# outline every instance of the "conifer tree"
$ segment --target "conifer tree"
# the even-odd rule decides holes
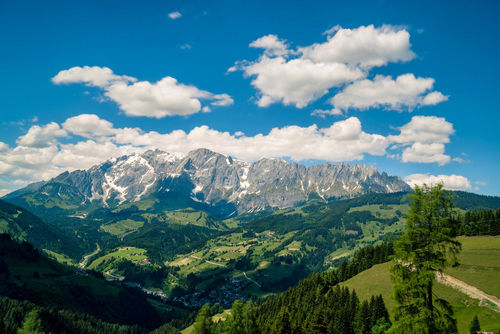
[[[481,331],[479,321],[477,315],[478,314],[476,314],[469,326],[470,334],[475,334],[480,331]]]
[[[292,329],[289,312],[286,306],[283,306],[277,316],[272,326],[271,327],[271,334],[292,334]]]
[[[371,320],[369,303],[366,300],[361,303],[360,311],[359,311],[357,324],[358,329],[357,333],[362,334],[371,334]]]
[[[243,308],[243,333],[246,334],[255,334],[259,333],[258,326],[256,320],[256,310],[255,306],[252,301],[246,302]]]
[[[308,324],[307,333],[314,334],[321,334],[326,333],[326,328],[325,319],[323,313],[323,308],[324,307],[320,306],[315,308],[315,310]]]
[[[196,318],[196,322],[195,322],[193,334],[210,334],[213,326],[213,322],[211,316],[212,316],[211,312],[210,307],[208,304],[204,304],[200,310]]]
[[[453,237],[453,229],[457,229],[456,221],[452,219],[454,205],[449,191],[443,190],[443,183],[439,183],[435,186],[429,187],[425,184],[421,187],[415,186],[415,194],[410,195],[413,200],[407,218],[407,224],[405,233],[401,235],[395,246],[395,254],[391,270],[395,293],[394,297],[399,304],[395,313],[396,322],[390,330],[391,333],[421,333],[432,334],[441,333],[457,320],[452,318],[453,312],[448,302],[434,296],[433,289],[436,273],[453,264],[461,247],[460,243]]]
[[[45,332],[42,327],[41,323],[41,319],[39,317],[38,312],[37,310],[33,310],[26,315],[24,320],[23,322],[23,326],[16,332],[19,334],[44,334]]]
[[[391,324],[385,318],[381,318],[379,319],[378,319],[374,326],[371,329],[371,334],[384,334],[390,328]]]
[[[244,333],[244,313],[243,308],[244,304],[242,300],[236,300],[233,304],[230,315],[227,319],[225,323],[225,334],[240,334]]]

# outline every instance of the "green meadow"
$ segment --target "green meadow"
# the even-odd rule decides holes
[[[145,249],[143,249],[132,247],[123,247],[114,252],[105,255],[93,261],[88,267],[89,269],[93,269],[97,267],[101,263],[105,260],[107,261],[112,258],[118,259],[120,258],[124,258],[128,260],[135,261],[141,260],[147,258]],[[139,254],[137,255],[130,255],[132,254]]]

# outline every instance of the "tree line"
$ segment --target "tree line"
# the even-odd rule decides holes
[[[459,234],[461,235],[470,236],[489,235],[493,236],[500,235],[500,207],[496,210],[470,210],[465,213],[461,219],[462,221]]]
[[[204,305],[197,316],[193,334],[258,334],[262,333],[279,334],[318,334],[322,333],[335,334],[350,334],[359,333],[364,334],[381,333],[390,327],[389,314],[381,295],[373,296],[370,301],[364,301],[360,302],[355,290],[350,291],[346,286],[342,288],[338,285],[331,286],[325,274],[314,274],[303,280],[294,288],[290,288],[287,292],[271,297],[264,301],[260,300],[256,305],[253,301],[246,302],[239,300],[235,301],[225,322],[212,322],[212,311],[208,304]]]

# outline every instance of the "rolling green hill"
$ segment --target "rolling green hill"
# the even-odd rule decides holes
[[[463,250],[459,257],[460,266],[448,269],[446,273],[492,295],[500,298],[500,292],[497,287],[500,280],[500,271],[494,269],[500,267],[500,259],[497,255],[500,250],[500,236],[494,237],[460,237],[459,241],[463,244]],[[447,300],[452,304],[458,324],[459,333],[468,333],[468,327],[473,318],[477,313],[483,331],[500,332],[500,310],[496,310],[486,302],[482,302],[448,286],[436,283],[435,288],[437,295]],[[392,316],[392,308],[396,306],[395,301],[391,298],[393,291],[389,270],[390,263],[375,266],[359,274],[340,285],[355,289],[361,299],[367,298],[375,292],[382,295]],[[474,271],[470,271],[470,263],[476,263],[481,266]]]
[[[25,240],[34,245],[37,249],[44,250],[55,256],[63,256],[65,255],[74,260],[79,260],[85,251],[80,246],[78,240],[65,234],[55,227],[45,222],[27,210],[4,201],[0,200],[0,232],[9,233],[15,240]]]
[[[144,294],[136,289],[119,286],[111,285],[101,278],[77,273],[75,269],[64,265],[43,256],[27,242],[18,243],[7,234],[0,234],[0,295],[18,300],[26,300],[42,307],[54,307],[88,314],[107,322],[112,322],[130,325],[138,325],[145,328],[154,329],[162,324],[160,316],[153,306],[147,301]]]

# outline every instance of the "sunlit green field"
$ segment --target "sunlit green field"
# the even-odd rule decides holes
[[[462,249],[458,258],[460,266],[453,268],[447,268],[446,273],[469,284],[478,288],[486,293],[500,298],[500,236],[476,236],[474,237],[459,237],[458,239],[462,244]]]
[[[135,261],[147,258],[145,249],[143,249],[132,247],[123,247],[112,253],[110,253],[95,260],[87,267],[92,270],[105,260],[109,260],[109,259],[113,258],[117,259],[122,258]],[[139,255],[131,256],[135,253]]]
[[[58,262],[67,264],[68,265],[73,265],[75,264],[73,260],[65,255],[63,254],[59,254],[49,250],[45,249],[43,249],[43,251],[50,255],[55,257]]]
[[[119,222],[107,225],[103,225],[102,224],[101,229],[108,233],[115,235],[120,238],[122,238],[127,235],[138,230],[138,229],[144,225],[144,222],[140,221],[135,221],[130,219],[126,219],[126,220],[119,221]]]
[[[450,287],[435,283],[434,291],[438,296],[447,300],[452,304],[458,324],[459,334],[468,333],[468,327],[474,316],[477,314],[481,325],[482,330],[497,332],[500,331],[500,313],[497,312],[487,307],[479,307],[479,300],[474,299]],[[360,300],[370,299],[373,294],[382,294],[387,307],[391,315],[393,315],[393,309],[396,305],[395,299],[392,299],[393,291],[393,285],[390,279],[389,267],[390,263],[378,265],[362,273],[341,284],[341,286],[347,286],[351,289],[355,289]]]

